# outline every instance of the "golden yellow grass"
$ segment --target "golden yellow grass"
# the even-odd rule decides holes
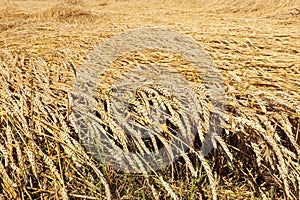
[[[197,199],[213,198],[226,199],[300,199],[300,141],[299,137],[300,123],[300,21],[300,1],[257,0],[245,1],[238,0],[222,1],[154,1],[147,3],[140,1],[82,1],[70,0],[62,2],[50,1],[4,1],[0,3],[0,152],[0,194],[2,199],[47,199],[51,198],[122,199],[166,199],[170,198]],[[167,27],[192,36],[211,56],[222,74],[226,92],[226,116],[222,122],[223,134],[216,138],[218,148],[205,157],[194,147],[178,161],[165,169],[149,175],[128,175],[118,173],[108,166],[93,159],[79,142],[72,111],[70,94],[75,80],[73,67],[78,70],[86,55],[104,39],[133,28],[148,27],[153,26]],[[122,64],[133,62],[161,62],[174,67],[183,74],[192,86],[198,83],[192,70],[186,71],[178,66],[188,64],[177,56],[163,52],[144,52],[147,58],[125,56],[116,61],[114,69],[127,68]],[[203,115],[203,131],[207,130],[205,123],[209,114],[209,103],[202,99],[200,103]],[[125,141],[124,135],[117,135],[115,135]],[[108,81],[112,74],[107,74]],[[195,92],[200,88],[195,87]]]

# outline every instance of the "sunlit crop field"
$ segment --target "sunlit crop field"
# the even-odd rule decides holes
[[[65,0],[61,2],[56,0],[26,0],[22,1],[2,0],[0,4],[0,199],[221,199],[300,199],[300,0],[252,0],[172,1],[94,0]],[[107,163],[95,158],[81,142],[73,109],[72,93],[77,76],[86,58],[102,41],[130,30],[153,27],[169,29],[191,37],[209,54],[220,74],[225,93],[225,106],[217,125],[223,131],[212,139],[215,147],[208,155],[202,156],[200,147],[203,138],[207,134],[210,121],[214,115],[205,83],[195,69],[179,55],[157,50],[147,50],[132,52],[116,59],[99,81],[96,97],[98,103],[97,116],[105,133],[114,139],[116,145],[123,150],[145,153],[167,146],[168,142],[177,138],[176,129],[184,123],[173,119],[182,115],[176,101],[162,85],[142,85],[136,90],[137,97],[128,104],[132,106],[132,121],[141,126],[152,125],[144,111],[158,103],[168,111],[170,119],[164,124],[160,124],[162,133],[151,139],[151,148],[138,137],[132,139],[127,132],[111,122],[115,115],[110,109],[112,85],[128,71],[140,65],[161,63],[174,69],[186,79],[188,85],[195,94],[200,115],[199,128],[187,151],[183,152],[178,159],[161,169],[146,173],[123,173],[115,169]],[[154,94],[154,100],[149,97]],[[190,126],[185,122],[184,127]],[[148,80],[154,78],[149,75]]]

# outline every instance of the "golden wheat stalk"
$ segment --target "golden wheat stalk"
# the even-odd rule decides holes
[[[217,200],[216,184],[213,176],[211,167],[209,165],[206,161],[204,157],[202,152],[201,151],[196,152],[198,151],[195,152],[201,163],[207,175],[210,185],[210,186],[212,193],[212,198],[213,200]]]
[[[163,186],[166,190],[168,193],[168,194],[172,199],[177,200],[179,199],[177,195],[176,194],[169,185],[162,177],[158,177]]]
[[[3,166],[1,162],[0,165],[0,172],[2,175],[2,180],[5,187],[4,189],[8,194],[11,199],[15,199],[17,198],[17,194],[15,190],[15,187],[17,187],[17,184],[13,182],[7,173],[4,166]]]

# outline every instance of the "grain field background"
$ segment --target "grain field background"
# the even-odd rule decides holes
[[[101,0],[63,0],[25,0],[21,1],[4,0],[0,2],[0,199],[263,199],[300,199],[300,0],[214,0],[210,1],[200,0],[165,1]],[[99,82],[112,83],[139,63],[162,63],[174,68],[184,76],[199,100],[199,111],[202,115],[199,123],[201,128],[189,150],[173,163],[166,167],[148,174],[131,174],[121,173],[105,163],[95,159],[80,141],[72,108],[71,94],[76,78],[76,74],[89,53],[100,43],[106,39],[130,29],[160,27],[170,29],[192,37],[210,55],[221,74],[226,94],[226,108],[218,125],[222,130],[222,134],[215,137],[216,148],[203,158],[200,153],[199,146],[201,139],[206,132],[212,114],[210,101],[207,97],[205,86],[197,74],[184,59],[169,52],[151,51],[134,52],[120,57],[114,62],[110,72]],[[128,135],[124,131],[120,133],[109,122],[111,115],[108,107],[110,100],[107,89],[99,84],[97,96],[99,104],[99,118],[104,129],[115,138],[117,145],[124,149],[135,149],[140,152],[149,150],[137,139],[128,142]],[[177,116],[176,102],[169,98],[164,89],[156,85],[138,88],[139,99],[131,102],[133,109],[148,105],[147,100],[151,92],[157,94],[156,100],[162,99],[164,105],[172,115]],[[161,134],[156,138],[164,147],[171,135]],[[138,115],[146,117],[135,109],[134,119],[136,123],[145,124]],[[165,125],[166,133],[173,133],[169,125]]]

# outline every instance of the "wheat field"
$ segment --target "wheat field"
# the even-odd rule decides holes
[[[0,199],[252,199],[300,199],[300,0],[211,0],[153,1],[149,2],[128,0],[65,0],[61,2],[56,0],[2,0],[0,4],[0,189]],[[191,126],[190,121],[179,108],[184,102],[174,98],[174,93],[164,86],[157,84],[140,85],[135,92],[136,96],[128,102],[130,108],[129,119],[140,127],[153,125],[151,113],[155,105],[165,111],[168,118],[161,126],[160,132],[146,142],[140,137],[129,137],[128,132],[114,123],[114,113],[112,107],[111,87],[127,72],[141,65],[166,66],[180,73],[195,94],[197,111],[200,115],[195,138],[192,142],[187,132],[183,132],[190,143],[187,151],[180,152],[180,157],[165,167],[148,173],[123,173],[94,157],[92,152],[81,142],[73,109],[74,100],[72,94],[77,75],[87,57],[101,42],[118,34],[135,29],[152,27],[168,28],[191,37],[209,54],[220,74],[225,93],[224,109],[217,125],[222,134],[213,136],[214,149],[206,155],[202,154],[199,146],[207,134],[213,114],[212,103],[208,97],[207,88],[199,73],[183,57],[167,52],[152,50],[139,51],[120,56],[105,72],[101,79],[95,95],[98,104],[96,116],[104,135],[113,140],[114,144],[126,152],[135,151],[140,153],[155,152],[163,146],[167,149],[170,141],[178,139],[176,135],[182,128]]]

